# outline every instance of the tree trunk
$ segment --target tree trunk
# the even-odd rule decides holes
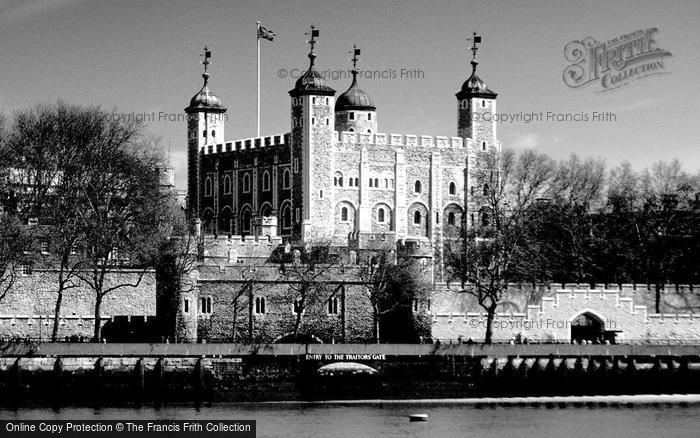
[[[93,342],[100,342],[101,328],[100,318],[101,314],[101,305],[103,297],[99,291],[96,295],[95,309],[94,316],[95,321],[94,322],[94,331]]]
[[[59,326],[59,321],[62,301],[63,293],[63,287],[59,286],[54,312],[54,320],[51,338],[52,343],[57,341]]]
[[[491,344],[492,342],[492,326],[495,315],[495,308],[491,308],[487,310],[486,333],[485,334],[484,344]]]
[[[254,330],[253,307],[254,306],[253,299],[254,299],[253,295],[252,286],[248,291],[248,342],[251,343],[253,342],[253,328]]]
[[[302,315],[304,307],[304,300],[302,299],[299,306],[297,315],[296,316],[295,324],[293,334],[293,338],[295,342],[297,341],[299,329],[301,324],[302,319]]]
[[[376,306],[373,306],[373,314],[374,328],[374,332],[373,334],[375,339],[375,343],[379,344],[380,342],[380,337],[379,339],[380,334],[379,319],[378,311]]]

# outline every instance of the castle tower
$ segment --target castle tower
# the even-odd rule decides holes
[[[478,48],[477,44],[481,43],[481,37],[474,32],[472,49],[473,57],[471,62],[472,68],[471,76],[464,82],[461,89],[456,95],[458,102],[458,136],[464,139],[471,139],[476,149],[487,150],[492,147],[497,147],[496,124],[491,116],[496,113],[496,100],[497,94],[488,88],[486,84],[476,73],[478,63],[475,58]]]
[[[489,89],[485,82],[477,75],[476,71],[478,64],[476,60],[477,45],[481,43],[481,37],[475,33],[471,39],[473,43],[471,49],[473,55],[471,61],[472,71],[470,76],[463,84],[460,91],[456,95],[458,102],[458,136],[463,138],[468,156],[465,169],[464,188],[466,209],[464,218],[466,226],[473,226],[477,224],[479,216],[483,213],[483,206],[476,201],[478,194],[487,189],[477,181],[478,167],[478,153],[493,152],[500,154],[501,150],[500,143],[497,138],[496,123],[493,119],[496,112],[496,93]]]
[[[306,240],[328,236],[332,234],[333,227],[332,220],[328,215],[333,205],[332,184],[333,166],[331,156],[334,139],[335,115],[333,110],[335,90],[327,85],[322,76],[314,68],[316,56],[314,50],[319,32],[312,24],[309,43],[312,51],[308,54],[310,62],[308,70],[297,80],[294,89],[289,91],[291,99],[291,114],[292,168],[293,180],[292,203],[294,210],[294,237]]]
[[[200,190],[202,186],[199,154],[204,150],[205,146],[224,141],[224,123],[226,109],[219,98],[212,93],[208,86],[209,74],[207,70],[210,63],[211,53],[205,46],[203,57],[204,72],[202,76],[204,82],[202,87],[198,93],[191,98],[189,106],[185,109],[188,121],[188,171],[187,214],[190,219],[199,218],[201,214],[200,195]]]
[[[351,131],[365,133],[377,133],[377,121],[376,108],[370,95],[359,87],[357,83],[357,77],[358,71],[356,67],[360,50],[357,46],[353,46],[353,67],[352,71],[353,79],[351,86],[342,94],[338,98],[335,105],[335,118],[336,116],[335,130],[339,132],[346,131]]]

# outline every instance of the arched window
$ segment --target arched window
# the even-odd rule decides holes
[[[212,130],[211,132],[211,136],[214,137],[215,137],[216,133],[215,134],[215,130]]]
[[[354,185],[354,178],[350,177],[348,180],[348,183],[349,187],[353,187]]]
[[[334,179],[334,185],[336,186],[343,187],[343,176],[341,172],[335,172]]]
[[[416,225],[420,225],[422,221],[422,216],[420,211],[415,211],[414,214],[414,224]]]
[[[482,107],[485,107],[485,100],[482,100]]]
[[[347,207],[342,207],[341,212],[341,220],[344,221],[348,221],[348,211]]]
[[[372,113],[368,113],[368,120],[372,120]]]
[[[213,186],[211,178],[207,177],[205,181],[205,196],[212,196],[212,186]]]
[[[329,126],[329,118],[326,118],[325,121],[326,126]]]
[[[358,187],[359,187],[359,177],[355,177],[355,186]]]
[[[251,189],[250,175],[249,174],[245,174],[243,180],[243,193],[249,193]]]
[[[369,134],[373,133],[372,132],[371,129],[368,129],[367,132]]]
[[[384,223],[385,221],[385,212],[384,208],[379,208],[377,212],[377,221],[381,223]]]
[[[269,172],[265,171],[263,174],[263,179],[262,183],[263,187],[263,191],[269,191],[270,189],[270,176]]]
[[[242,231],[245,232],[250,232],[251,230],[251,215],[250,211],[245,211],[242,216]]]
[[[485,151],[487,147],[487,145],[485,141],[483,141],[482,144],[482,150]]]
[[[354,112],[350,112],[349,117],[350,120],[354,120],[355,118],[355,114]]]
[[[203,132],[203,137],[207,137],[207,132],[205,129]]]
[[[379,188],[379,182],[378,178],[374,178],[374,186],[377,188]]]
[[[322,200],[323,196],[323,190],[320,190],[319,193],[319,198],[321,198]]]
[[[485,211],[481,211],[480,214],[480,218],[481,226],[485,227],[490,225],[490,218],[488,213]]]
[[[285,169],[283,173],[283,188],[285,189],[289,189],[291,185],[291,174],[289,170],[290,169]]]
[[[373,187],[373,180],[371,177],[369,180],[369,187]]]
[[[350,132],[354,132],[354,128],[349,128],[348,131]]]
[[[231,178],[227,175],[225,175],[223,181],[223,190],[224,194],[230,194],[231,192],[232,187],[231,184]]]
[[[384,180],[385,184],[385,188],[388,189],[389,187],[389,180],[385,178]]]
[[[422,184],[420,180],[416,180],[414,184],[414,192],[418,194],[422,193]]]
[[[288,204],[283,207],[282,212],[282,228],[287,229],[291,228],[292,220],[292,215],[290,206]]]
[[[453,212],[449,212],[447,217],[447,221],[448,225],[454,226],[455,224],[455,213]]]
[[[451,195],[455,195],[456,193],[456,185],[454,182],[450,182],[449,187],[449,194]]]

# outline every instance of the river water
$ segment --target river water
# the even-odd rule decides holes
[[[331,403],[255,403],[215,404],[211,406],[169,405],[158,407],[113,407],[93,408],[73,407],[54,409],[43,407],[24,407],[14,410],[0,410],[0,419],[75,420],[79,419],[132,420],[174,419],[178,420],[257,419],[257,437],[264,437],[469,437],[523,437],[544,438],[611,437],[618,438],[635,437],[700,437],[700,403],[640,403],[634,402],[612,403],[515,403],[507,407],[500,403],[466,403],[462,401],[413,402]],[[428,422],[409,422],[408,416],[415,413],[429,414]]]

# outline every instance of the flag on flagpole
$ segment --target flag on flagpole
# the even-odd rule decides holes
[[[319,37],[319,29],[312,29],[311,35],[312,39],[314,37]]]
[[[356,56],[360,56],[361,52],[361,49],[357,48],[355,48],[354,51],[354,55]]]
[[[276,33],[266,28],[259,24],[258,29],[258,39],[262,38],[267,40],[272,41],[276,35]]]

